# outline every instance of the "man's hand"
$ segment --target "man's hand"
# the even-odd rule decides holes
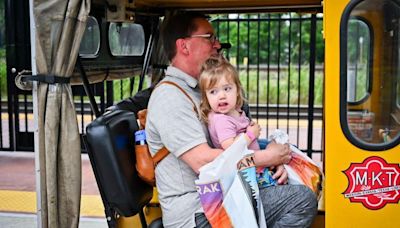
[[[289,144],[278,144],[273,141],[268,144],[266,149],[265,150],[255,151],[254,156],[256,165],[259,166],[267,166],[265,167],[278,166],[283,164],[287,164],[291,159],[291,152]]]

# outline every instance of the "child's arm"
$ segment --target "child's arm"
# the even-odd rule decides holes
[[[255,140],[259,137],[261,129],[261,128],[258,123],[252,122],[249,125],[246,130],[245,137],[248,146]],[[240,134],[235,137],[229,138],[220,143],[222,144],[221,145],[224,150],[228,148],[235,140],[239,138]]]
[[[252,121],[247,128],[246,131],[245,137],[249,145],[260,136],[261,128],[259,124],[253,121]]]
[[[221,141],[221,146],[223,149],[224,150],[228,148],[232,143],[233,145],[233,142],[239,137],[237,136],[235,137],[234,137],[227,139],[222,142]]]

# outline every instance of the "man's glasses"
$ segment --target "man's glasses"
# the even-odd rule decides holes
[[[218,39],[214,34],[195,34],[197,35],[192,35],[188,37],[191,38],[203,38],[207,39],[212,43],[210,44],[215,44],[215,42],[219,40]]]

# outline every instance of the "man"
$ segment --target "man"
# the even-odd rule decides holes
[[[200,122],[198,115],[193,109],[193,103],[177,88],[167,84],[163,84],[155,89],[149,101],[146,130],[150,150],[153,154],[165,145],[171,153],[159,163],[156,169],[156,179],[159,199],[162,210],[164,227],[210,227],[203,213],[194,181],[198,178],[197,174],[200,167],[216,158],[223,151],[209,147],[207,127]],[[166,76],[163,80],[175,82],[187,92],[198,106],[200,103],[200,92],[197,84],[202,64],[210,57],[217,54],[221,46],[214,34],[214,30],[204,15],[191,12],[178,14],[165,21],[161,32],[164,48],[171,64],[166,71]],[[305,227],[310,225],[317,210],[317,202],[314,194],[307,187],[300,185],[281,185],[260,189],[260,194],[262,198],[268,227]],[[255,151],[254,158],[256,165],[278,167],[275,176],[280,184],[284,184],[287,180],[287,174],[282,165],[290,160],[289,149],[288,145],[281,145],[274,143],[270,143],[266,150]]]

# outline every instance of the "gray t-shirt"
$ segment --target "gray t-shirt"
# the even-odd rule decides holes
[[[171,154],[164,158],[158,165],[155,170],[158,195],[162,210],[163,223],[164,227],[195,227],[194,216],[195,212],[201,211],[201,206],[194,182],[198,177],[196,173],[184,162],[179,157],[179,156],[196,146],[203,143],[207,143],[208,139],[208,132],[206,127],[199,119],[193,109],[193,104],[179,89],[172,85],[162,84],[154,90],[149,101],[146,128],[147,140],[151,153],[153,154],[165,145]],[[174,67],[168,67],[164,81],[171,81],[176,83],[182,87],[191,97],[199,109],[201,95],[198,86],[198,81],[189,75]]]

